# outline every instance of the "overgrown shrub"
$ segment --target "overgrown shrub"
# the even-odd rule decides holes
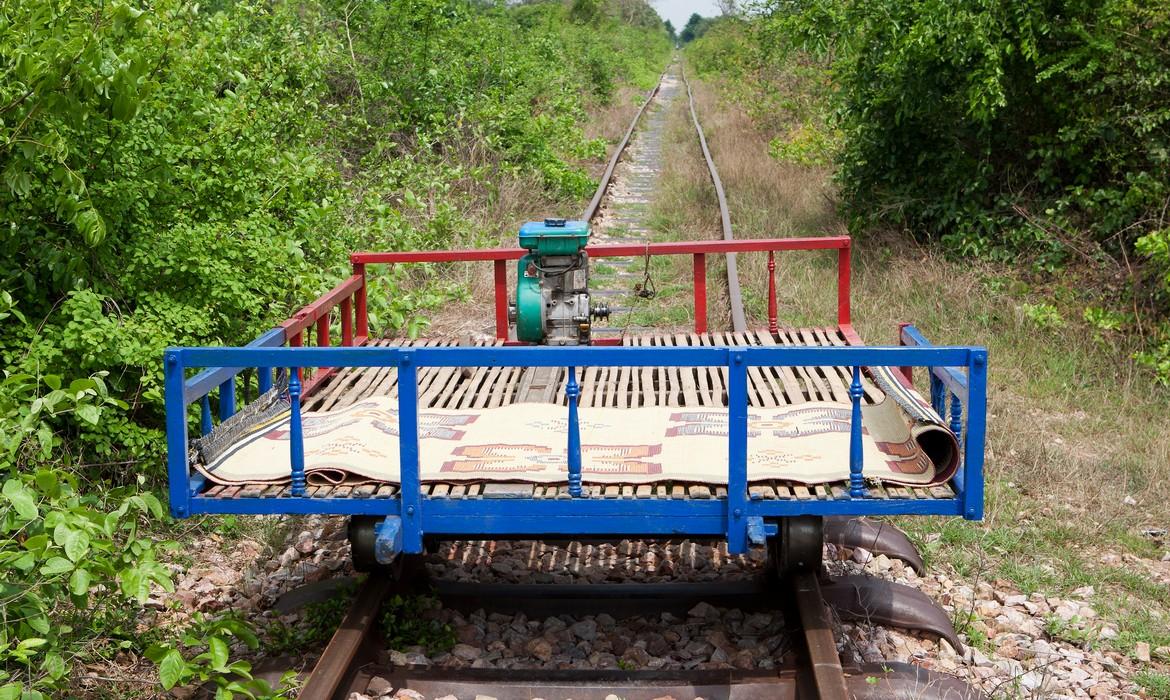
[[[168,345],[243,344],[348,275],[348,253],[355,249],[414,249],[473,244],[484,235],[469,215],[506,176],[542,182],[548,198],[576,203],[594,185],[579,161],[604,154],[604,144],[585,138],[580,125],[589,105],[612,99],[623,81],[647,86],[666,58],[668,36],[651,8],[640,0],[598,3],[588,23],[573,23],[559,1],[512,6],[461,0],[306,0],[245,0],[196,4],[177,0],[31,0],[0,4],[0,391],[0,596],[0,699],[57,691],[70,682],[69,665],[89,662],[109,644],[152,653],[165,667],[166,686],[242,668],[224,657],[224,637],[242,633],[213,620],[182,637],[144,639],[135,620],[151,588],[171,585],[157,554],[163,507],[155,495],[163,464],[161,354]],[[371,318],[375,328],[417,333],[426,323],[420,312],[463,292],[394,270],[371,279]],[[222,692],[256,693],[246,683],[234,688]]]

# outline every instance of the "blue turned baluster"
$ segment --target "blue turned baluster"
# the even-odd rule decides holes
[[[576,379],[575,367],[568,367],[568,379],[566,389],[569,413],[568,418],[568,482],[570,496],[576,498],[582,496],[581,453],[581,446],[578,416],[578,399],[580,395],[580,389]]]
[[[291,469],[291,492],[294,497],[304,497],[306,488],[305,463],[301,409],[301,383],[298,372],[294,370],[289,373],[290,422],[289,429]]]
[[[961,444],[962,420],[962,406],[959,397],[952,393],[950,407],[950,423],[949,427]]]
[[[861,401],[864,393],[861,381],[861,371],[859,366],[854,366],[853,371],[853,376],[849,391],[852,404],[852,414],[850,428],[850,496],[857,498],[864,497],[866,493],[863,475],[863,463],[862,420]]]
[[[207,435],[212,431],[213,427],[212,414],[210,404],[210,399],[208,395],[204,395],[201,400],[201,421],[200,419],[201,435]]]

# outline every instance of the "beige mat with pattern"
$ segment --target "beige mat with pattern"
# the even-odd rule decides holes
[[[564,483],[567,478],[567,408],[546,404],[523,403],[495,408],[460,410],[425,409],[419,413],[421,477],[423,481]],[[583,474],[584,482],[635,484],[671,481],[726,484],[728,468],[727,410],[659,407],[607,408],[580,408]],[[815,402],[772,408],[752,408],[749,413],[748,480],[780,479],[813,484],[848,479],[851,410],[849,404]],[[372,397],[339,411],[303,414],[306,474],[310,483],[398,482],[400,461],[397,399]],[[889,396],[880,403],[863,407],[864,476],[868,479],[908,485],[930,485],[948,480],[958,463],[958,447],[954,436],[935,416],[912,418]],[[237,441],[208,464],[194,465],[211,480],[223,484],[288,481],[290,473],[289,421],[287,410]]]

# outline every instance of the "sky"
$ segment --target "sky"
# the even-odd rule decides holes
[[[705,17],[718,16],[720,12],[714,0],[653,0],[652,4],[662,18],[671,22],[676,29],[680,31],[684,26],[692,13],[697,13]]]

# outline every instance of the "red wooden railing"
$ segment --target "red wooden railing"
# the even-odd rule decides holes
[[[327,347],[333,344],[330,331],[334,310],[340,314],[341,346],[361,346],[368,340],[368,320],[366,304],[366,281],[364,265],[354,264],[354,274],[280,324],[284,331],[286,342],[291,347],[303,347],[308,345],[306,335],[311,328],[315,330],[314,338],[316,347]],[[336,368],[321,367],[309,372],[303,378],[305,393],[335,372]]]
[[[847,235],[830,237],[696,241],[588,246],[586,250],[592,258],[653,256],[658,255],[691,255],[693,260],[694,307],[695,333],[707,332],[706,254],[768,252],[768,319],[770,331],[777,330],[777,298],[775,252],[805,250],[838,250],[838,325],[847,326],[851,323],[850,300],[850,264],[851,240]],[[364,271],[367,264],[387,264],[491,261],[494,267],[496,337],[507,341],[509,328],[508,313],[507,263],[523,256],[527,251],[517,248],[489,249],[399,252],[359,252],[351,255],[355,273],[351,280],[361,277],[362,281],[357,319],[359,337],[368,335],[365,305]]]

